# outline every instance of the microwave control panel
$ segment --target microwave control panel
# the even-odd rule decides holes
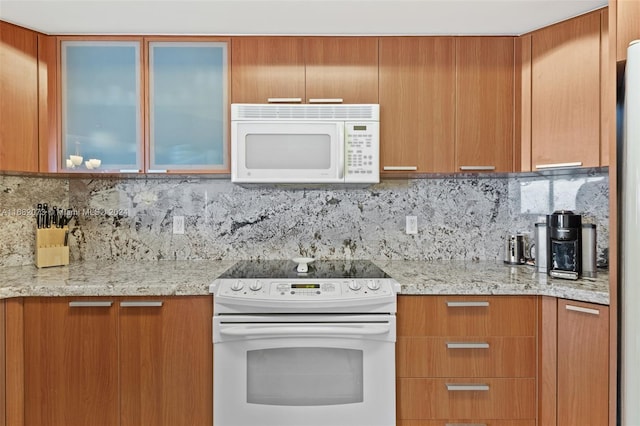
[[[379,122],[345,122],[345,182],[370,182],[375,183],[379,182]]]

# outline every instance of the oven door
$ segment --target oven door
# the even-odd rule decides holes
[[[333,183],[344,182],[344,122],[283,122],[233,121],[232,126],[232,182],[244,183]]]
[[[310,315],[272,316],[238,316],[214,318],[214,426],[395,426],[395,316],[391,315]]]

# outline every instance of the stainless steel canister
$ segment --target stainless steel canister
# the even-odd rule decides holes
[[[595,277],[597,272],[597,259],[596,236],[596,224],[582,224],[582,275],[586,277]]]
[[[535,223],[535,233],[534,237],[535,251],[535,256],[531,254],[535,259],[535,264],[538,271],[539,272],[547,273],[547,225],[545,221],[540,223]]]

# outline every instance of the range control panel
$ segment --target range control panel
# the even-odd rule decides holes
[[[331,300],[395,295],[396,291],[394,285],[395,281],[388,279],[321,279],[317,280],[277,279],[222,279],[217,281],[215,296],[252,299],[256,298],[274,300],[299,300],[303,299],[326,300]]]

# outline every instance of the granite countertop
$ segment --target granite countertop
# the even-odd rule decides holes
[[[234,264],[237,260],[197,260],[193,261],[85,262],[76,262],[67,266],[38,269],[34,266],[3,267],[0,282],[0,298],[31,296],[151,296],[178,295],[209,295],[209,284],[223,272]],[[531,295],[544,295],[602,304],[609,304],[609,291],[608,274],[601,271],[596,279],[584,278],[577,281],[553,279],[544,274],[538,274],[533,266],[510,266],[495,262],[443,261],[373,261],[401,284],[403,294]]]

